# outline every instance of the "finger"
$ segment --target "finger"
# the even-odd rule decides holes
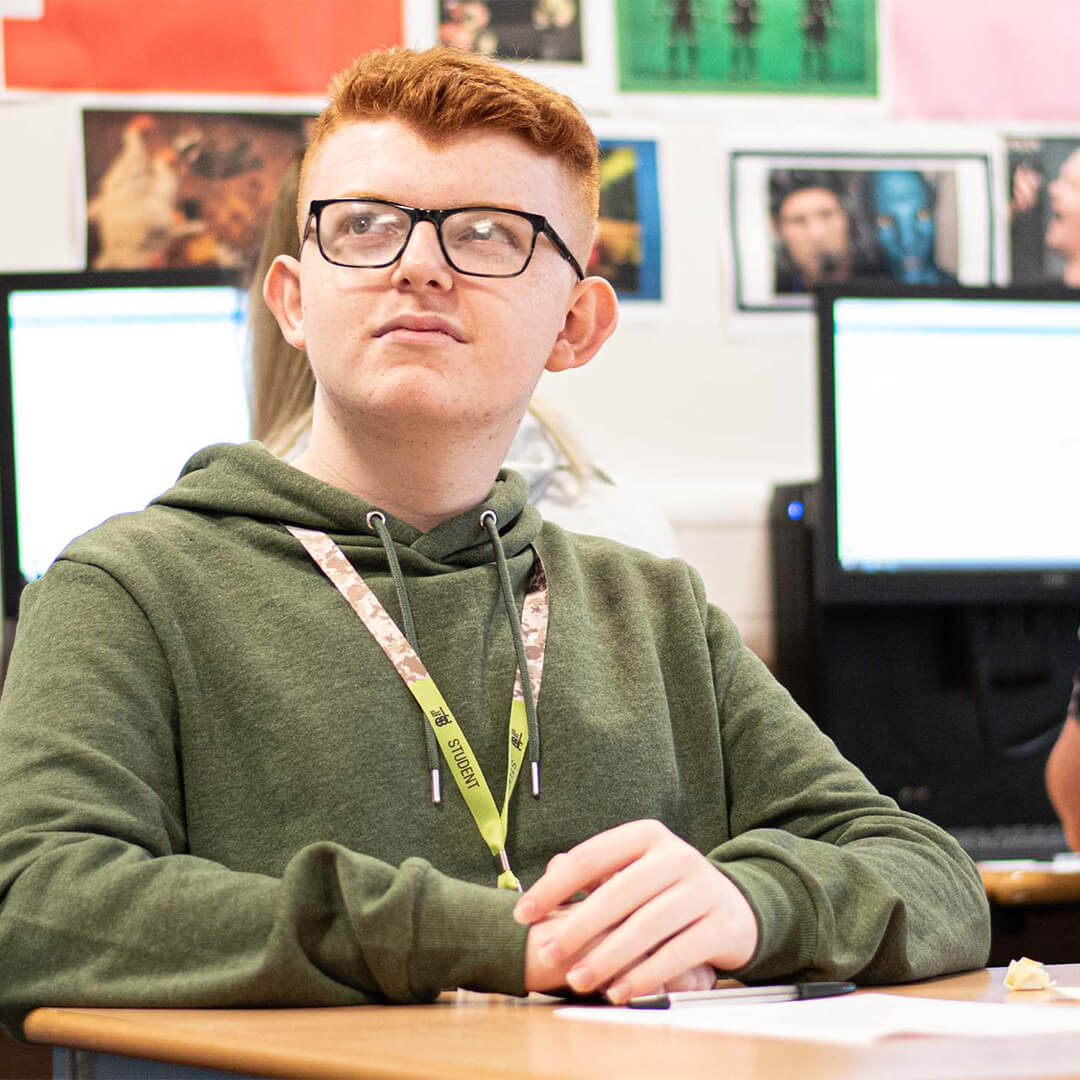
[[[594,947],[583,954],[581,961],[573,966],[567,975],[568,983],[578,992],[586,992],[613,978],[623,969],[631,969],[652,951],[660,948],[667,941],[701,918],[709,910],[709,898],[703,890],[681,881],[638,908],[623,922]],[[704,962],[709,955],[707,951],[692,957],[684,964],[668,974],[675,975],[696,964]]]
[[[713,988],[717,981],[717,973],[715,968],[708,964],[699,964],[664,982],[662,991],[667,993],[689,991],[705,990]]]
[[[630,998],[654,992],[655,988],[677,979],[686,971],[699,965],[701,957],[708,954],[710,941],[714,935],[707,917],[699,920],[671,938],[647,957],[624,973],[607,989],[607,996],[612,1003],[621,1004]]]
[[[547,991],[569,986],[566,980],[567,971],[577,962],[578,957],[572,956],[562,961],[554,960],[545,955],[542,943],[533,953],[526,944],[526,989]],[[529,930],[530,935],[550,932],[547,923],[541,923]],[[587,944],[586,948],[594,947],[598,942],[598,938]]]
[[[653,988],[647,992],[659,994],[713,989],[717,984],[718,977],[716,969],[707,963],[699,964]],[[596,988],[596,993],[606,994],[610,987],[616,984],[626,972],[621,972],[607,984],[602,984]]]
[[[617,926],[648,902],[668,889],[685,874],[686,861],[665,848],[648,852],[597,887],[584,901],[574,905],[545,946],[545,961],[553,963],[582,951],[588,942],[606,930]]]
[[[590,886],[583,887],[580,891],[582,897],[587,897],[591,895],[599,888],[613,877],[615,875],[606,875],[598,880]]]
[[[551,909],[566,901],[581,889],[596,888],[598,882],[626,866],[663,837],[672,835],[657,821],[634,821],[597,834],[566,852],[558,854],[549,862],[547,870],[519,900],[514,910],[514,917],[519,923],[530,924],[545,916]]]

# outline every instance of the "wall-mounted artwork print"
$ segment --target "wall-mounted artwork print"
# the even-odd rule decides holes
[[[580,5],[585,0],[437,0],[439,11],[439,40],[444,44],[501,59],[579,62],[583,59]]]
[[[600,139],[600,197],[598,238],[588,262],[586,273],[604,277],[612,284],[621,300],[660,300],[662,295],[661,272],[661,236],[656,143],[650,140],[616,140]]]
[[[300,116],[147,111],[87,110],[83,115],[87,202],[87,264],[90,269],[142,269],[206,266],[250,268],[255,262],[282,173],[303,144],[304,120]]]
[[[1071,138],[1016,137],[1008,139],[1010,264],[1013,283],[1056,283],[1080,288],[1080,139],[1079,135]]]
[[[736,307],[741,310],[796,310],[810,307],[810,292],[820,284],[861,281],[927,285],[987,284],[993,276],[993,226],[988,155],[979,154],[824,154],[741,151],[732,154],[730,171],[732,230],[735,259]]]
[[[402,0],[142,0],[47,0],[39,17],[5,21],[0,39],[0,71],[9,89],[135,93],[152,92],[185,93],[324,95],[328,80],[362,52],[402,44]]]
[[[735,92],[875,96],[877,92],[877,0],[616,0],[619,85],[625,91],[672,92]]]

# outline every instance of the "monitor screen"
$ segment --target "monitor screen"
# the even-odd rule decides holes
[[[1004,601],[1017,599],[1074,601],[1080,597],[1080,501],[1075,498],[1080,439],[1075,406],[1080,399],[1080,292],[1002,288],[881,290],[848,287],[823,290],[819,298],[819,351],[821,384],[822,485],[818,583],[821,598],[834,601]]]
[[[39,577],[70,540],[114,514],[139,509],[170,486],[191,454],[207,444],[248,439],[249,417],[244,378],[245,296],[233,275],[214,270],[178,272],[0,275],[0,300],[4,330],[0,347],[0,361],[8,408],[0,408],[0,453],[3,467],[4,605],[6,614],[15,615],[21,584]]]

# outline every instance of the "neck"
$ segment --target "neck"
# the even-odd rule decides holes
[[[310,446],[292,464],[303,472],[356,496],[424,532],[479,504],[489,492],[517,427],[515,421],[505,430],[454,429],[443,423],[429,423],[416,420],[399,424],[379,418],[346,424],[335,421],[317,394],[313,418]]]
[[[1080,255],[1070,260],[1066,265],[1063,277],[1063,283],[1070,287],[1080,287]]]

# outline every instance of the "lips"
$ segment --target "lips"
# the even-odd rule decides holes
[[[422,333],[443,334],[459,342],[465,342],[464,334],[453,322],[443,317],[431,314],[406,314],[393,318],[378,328],[373,336],[378,338],[397,330],[401,330]]]

